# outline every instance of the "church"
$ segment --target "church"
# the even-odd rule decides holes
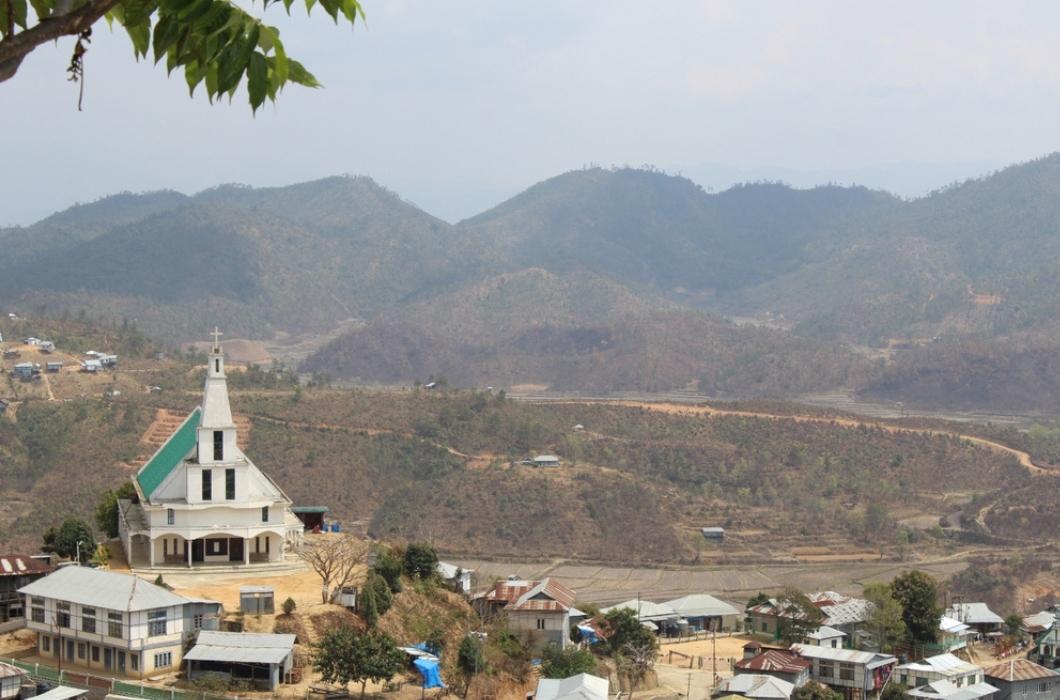
[[[219,343],[220,332],[214,331],[202,402],[132,478],[137,498],[119,501],[119,534],[132,569],[177,567],[275,565],[283,562],[287,552],[302,541],[303,525],[291,511],[291,499],[240,450],[228,395],[223,352]]]

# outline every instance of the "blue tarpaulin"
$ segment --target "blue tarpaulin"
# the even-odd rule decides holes
[[[423,688],[427,689],[432,688],[442,688],[446,687],[442,680],[440,675],[439,664],[437,660],[430,660],[421,658],[416,660],[412,663],[424,678]]]
[[[598,643],[600,641],[597,637],[594,628],[588,625],[578,625],[577,628],[578,629],[582,640],[586,641],[590,645]]]

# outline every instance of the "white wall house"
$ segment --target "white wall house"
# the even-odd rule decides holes
[[[132,676],[140,676],[179,669],[185,640],[199,629],[216,625],[221,612],[221,603],[184,598],[136,576],[70,565],[61,569],[20,589],[27,614],[27,628],[37,633],[37,653],[46,658],[60,659],[63,663]]]
[[[802,644],[793,644],[790,649],[803,658],[812,661],[811,678],[838,691],[851,698],[868,698],[877,697],[890,677],[897,662],[896,657],[884,654]]]
[[[136,502],[124,500],[119,503],[119,533],[132,568],[153,568],[178,566],[274,564],[283,561],[286,550],[301,540],[303,526],[290,510],[291,501],[275,483],[249,460],[240,448],[228,397],[223,354],[216,340],[209,357],[203,400],[132,479],[137,493]]]
[[[900,665],[896,669],[897,680],[907,687],[914,688],[926,685],[941,680],[949,681],[958,687],[970,686],[984,681],[984,672],[981,667],[963,660],[950,653],[945,653]]]

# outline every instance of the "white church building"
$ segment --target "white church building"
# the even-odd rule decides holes
[[[137,498],[119,502],[119,534],[132,568],[196,567],[220,563],[228,566],[277,564],[283,561],[287,551],[300,543],[304,526],[290,510],[291,499],[240,450],[228,395],[223,354],[215,330],[201,407],[197,407],[133,477]]]

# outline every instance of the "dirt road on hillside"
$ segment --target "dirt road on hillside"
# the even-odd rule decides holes
[[[900,426],[867,419],[800,414],[779,414],[742,410],[723,409],[704,404],[686,404],[667,402],[652,402],[625,400],[587,399],[541,401],[548,404],[613,405],[638,408],[677,415],[736,416],[752,418],[835,424],[847,427],[868,427],[880,429],[892,433],[912,433],[921,435],[958,438],[1016,458],[1019,464],[1035,475],[1060,475],[1060,471],[1043,467],[1034,463],[1029,453],[992,440],[955,431]]]

